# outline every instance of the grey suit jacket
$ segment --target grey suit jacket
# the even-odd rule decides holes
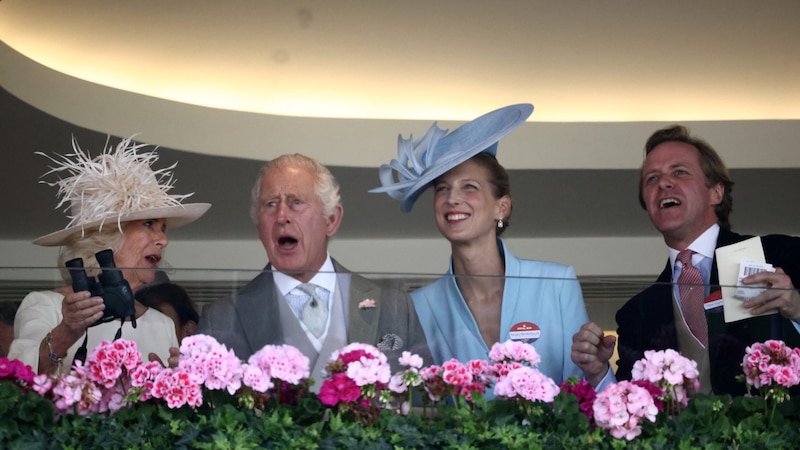
[[[381,285],[351,272],[333,260],[343,296],[348,295],[348,326],[347,337],[348,343],[360,342],[377,346],[387,356],[394,372],[400,370],[397,360],[405,350],[422,357],[426,365],[433,363],[424,333],[418,319],[410,296],[402,291]],[[209,335],[233,350],[238,357],[245,360],[266,345],[279,345],[284,343],[282,324],[279,319],[278,296],[268,264],[264,271],[251,281],[239,292],[205,306],[200,321],[198,333]],[[375,300],[375,308],[359,309],[358,304],[367,298]],[[349,287],[340,281],[349,278]]]

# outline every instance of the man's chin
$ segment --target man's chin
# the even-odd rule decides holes
[[[654,215],[650,215],[650,219],[655,228],[663,233],[665,231],[678,228],[683,224],[683,216],[677,213],[677,211],[673,212],[660,211]]]
[[[296,261],[291,258],[283,257],[276,258],[270,258],[270,263],[274,269],[289,274],[302,273],[310,270],[301,262]]]

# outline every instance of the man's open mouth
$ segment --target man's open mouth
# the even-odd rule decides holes
[[[294,238],[290,237],[279,237],[277,241],[280,247],[291,247],[297,244],[298,240]]]
[[[679,200],[672,198],[662,199],[659,205],[661,209],[671,208],[672,207],[681,205],[681,203]]]

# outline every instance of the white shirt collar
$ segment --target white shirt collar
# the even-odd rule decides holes
[[[718,224],[714,223],[694,241],[687,247],[695,252],[692,259],[694,265],[703,258],[711,258],[713,261],[720,228]],[[678,253],[684,249],[674,249],[670,247],[669,252],[670,263],[674,270],[674,268]]]
[[[336,276],[332,260],[328,253],[325,261],[319,270],[309,282],[315,284],[328,290],[328,292],[333,293],[336,286]],[[302,282],[295,278],[279,271],[273,269],[272,273],[274,282],[281,294],[285,296],[297,287]]]

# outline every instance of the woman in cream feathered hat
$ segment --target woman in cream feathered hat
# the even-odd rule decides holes
[[[523,124],[534,109],[531,104],[519,104],[497,109],[463,125],[450,133],[433,125],[419,140],[398,138],[398,158],[380,167],[379,177],[383,186],[370,192],[385,192],[401,203],[401,211],[408,212],[425,189],[433,188],[433,209],[436,226],[452,247],[449,272],[432,283],[410,293],[436,365],[453,358],[465,363],[474,359],[486,359],[493,344],[515,339],[532,343],[540,356],[539,370],[559,383],[572,376],[581,376],[581,371],[570,359],[571,337],[588,319],[582,299],[581,289],[572,267],[552,262],[526,260],[514,256],[500,235],[508,228],[512,207],[509,175],[496,159],[498,141]]]
[[[189,195],[171,195],[167,193],[173,186],[172,167],[155,171],[150,167],[159,157],[153,152],[139,152],[144,146],[127,138],[93,158],[81,149],[73,138],[73,153],[48,158],[56,165],[44,175],[60,174],[58,181],[45,183],[57,187],[60,199],[57,209],[67,204],[69,222],[65,228],[33,240],[34,244],[45,246],[61,246],[57,263],[63,268],[66,261],[82,257],[89,276],[95,276],[99,271],[95,253],[108,249],[112,249],[114,262],[133,292],[153,280],[168,242],[166,230],[193,222],[211,207],[206,203],[181,204]],[[104,316],[105,305],[102,296],[93,296],[87,291],[73,292],[69,272],[62,268],[62,276],[67,285],[52,291],[31,292],[23,300],[15,319],[15,338],[9,350],[9,357],[19,359],[40,373],[57,370],[72,363],[76,352],[84,345],[89,352],[103,340],[112,340],[124,324],[117,320],[93,325]],[[144,359],[152,352],[163,361],[167,360],[170,348],[178,345],[172,320],[156,310],[135,302],[136,327],[126,327],[124,338],[135,341]]]

